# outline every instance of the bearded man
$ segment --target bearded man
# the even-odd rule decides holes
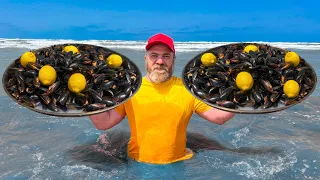
[[[129,100],[117,107],[106,112],[90,116],[90,119],[97,129],[104,130],[111,128],[127,117],[130,126],[131,136],[128,143],[127,152],[130,158],[139,162],[151,164],[167,164],[183,160],[190,159],[194,154],[190,149],[186,148],[186,141],[187,127],[192,114],[196,113],[201,117],[213,123],[219,124],[223,124],[232,118],[236,114],[216,109],[202,102],[196,98],[185,88],[181,79],[173,75],[176,53],[173,39],[167,35],[162,33],[158,33],[149,38],[146,47],[146,52],[144,57],[146,65],[146,70],[147,74],[143,77],[141,86],[137,93]]]

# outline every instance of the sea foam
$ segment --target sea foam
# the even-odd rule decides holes
[[[37,49],[45,47],[48,47],[52,45],[70,43],[88,44],[100,46],[109,48],[114,49],[120,48],[136,50],[140,51],[144,51],[144,48],[146,44],[146,41],[134,41],[112,40],[83,40],[61,39],[8,39],[0,38],[0,48],[20,48],[33,49]],[[175,44],[177,52],[187,52],[202,51],[219,46],[228,44],[233,43],[239,43],[237,42],[214,42],[206,41],[208,42],[202,41],[188,41],[184,42],[178,41]],[[320,50],[320,43],[291,42],[264,42],[260,41],[254,43],[268,44],[276,47],[288,49],[313,50]]]

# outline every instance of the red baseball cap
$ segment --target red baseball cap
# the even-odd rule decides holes
[[[162,33],[159,33],[154,35],[149,38],[146,46],[146,50],[149,50],[153,45],[158,44],[164,44],[166,45],[175,53],[174,43],[172,38],[169,36]]]

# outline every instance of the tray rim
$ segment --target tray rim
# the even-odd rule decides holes
[[[139,76],[138,85],[135,92],[134,92],[127,98],[121,102],[112,106],[102,109],[94,111],[90,111],[88,112],[79,110],[79,113],[69,113],[64,111],[56,112],[49,110],[43,110],[30,107],[20,102],[16,99],[10,94],[5,86],[5,84],[6,76],[10,68],[19,60],[21,56],[20,56],[11,62],[7,67],[2,76],[2,84],[3,88],[8,96],[12,99],[19,105],[24,107],[32,111],[42,114],[51,116],[64,117],[80,117],[89,116],[102,113],[108,111],[117,107],[123,104],[132,98],[139,90],[142,84],[142,78],[143,80],[142,74],[140,70],[136,64],[126,56],[116,51],[106,47],[94,45],[93,44],[81,43],[65,43],[61,44],[56,44],[49,46],[36,49],[32,49],[28,51],[35,52],[39,51],[43,49],[50,48],[53,46],[59,46],[76,45],[74,46],[81,45],[85,45],[97,47],[105,49],[111,52],[119,55],[126,59],[130,64],[132,66],[137,70],[137,76]]]
[[[315,71],[313,67],[303,58],[299,55],[311,69],[312,71],[313,76],[314,80],[314,85],[308,94],[301,99],[301,100],[289,105],[278,108],[273,108],[263,109],[259,108],[250,110],[245,110],[228,108],[220,106],[219,105],[208,102],[202,99],[193,93],[188,87],[185,80],[185,75],[186,69],[195,59],[199,57],[203,54],[209,52],[211,52],[216,49],[230,45],[247,45],[251,44],[256,45],[267,45],[274,48],[277,48],[284,51],[289,51],[289,50],[282,48],[281,48],[267,44],[261,43],[240,42],[238,43],[229,43],[219,46],[207,49],[207,50],[202,51],[189,60],[184,67],[181,75],[184,86],[193,96],[202,102],[214,108],[225,111],[240,114],[263,114],[272,113],[284,110],[292,107],[300,103],[306,99],[312,94],[315,89],[317,85],[317,76]]]

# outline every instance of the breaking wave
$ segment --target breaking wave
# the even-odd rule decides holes
[[[143,51],[146,43],[146,41],[133,41],[111,40],[83,40],[61,39],[8,39],[0,38],[0,48],[17,48],[36,49],[46,47],[57,44],[74,43],[85,44],[89,44],[116,49],[117,48],[122,48],[135,50],[139,50]],[[176,45],[176,52],[186,52],[201,51],[223,45],[237,42],[216,42],[194,41],[182,42],[177,41],[175,45]],[[291,42],[264,42],[260,41],[255,43],[269,44],[276,47],[288,49],[314,50],[320,50],[320,43]]]

